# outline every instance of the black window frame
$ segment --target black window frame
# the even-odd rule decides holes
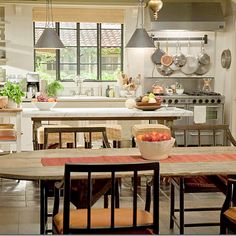
[[[102,23],[96,23],[97,25],[97,59],[96,63],[97,67],[97,78],[95,79],[86,79],[87,82],[111,82],[116,81],[116,79],[112,80],[102,80],[102,57],[101,52],[102,48],[103,48],[101,44],[102,30]],[[124,42],[123,44],[124,38],[124,24],[119,24],[121,25],[120,29],[114,28],[110,28],[110,30],[120,30],[121,32],[121,46],[119,47],[121,51],[120,58],[122,63],[118,63],[122,69],[119,70],[123,71],[124,65]],[[62,63],[60,61],[60,51],[58,48],[56,51],[56,80],[58,80],[62,82],[73,82],[73,80],[62,80],[60,77],[60,68]],[[77,55],[81,55],[80,34],[81,30],[86,30],[85,28],[81,29],[80,27],[80,23],[76,23],[76,35],[77,45],[74,47],[77,47]],[[76,64],[77,68],[77,74],[80,74],[80,69],[81,65],[80,56],[77,56]],[[56,31],[60,37],[60,29],[66,29],[62,27],[60,27],[60,22],[56,22],[55,26]],[[36,27],[35,22],[33,22],[33,29],[34,45],[36,44],[35,39],[35,30],[43,27]],[[34,71],[36,71],[36,50],[38,49],[34,49]],[[73,65],[76,63],[66,63],[66,64],[70,65],[69,64]],[[94,63],[90,63],[88,64],[92,64]],[[108,65],[112,65],[114,64],[110,64]]]

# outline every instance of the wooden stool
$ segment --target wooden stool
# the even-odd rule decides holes
[[[113,148],[120,148],[121,144],[122,129],[121,125],[113,124],[88,124],[90,125],[86,125],[86,127],[105,127],[108,139],[113,141]],[[102,136],[101,133],[93,133],[92,136],[92,140],[102,140]],[[88,134],[85,134],[85,143],[87,139],[88,141]]]
[[[166,132],[170,134],[171,134],[171,132],[170,128],[164,125],[160,124],[137,124],[132,126],[132,132],[131,130],[132,136],[132,147],[135,147],[136,145],[135,141],[135,137],[141,134],[153,132]]]
[[[37,149],[43,149],[44,139],[44,130],[45,128],[56,127],[71,127],[68,125],[43,125],[37,129]],[[74,137],[72,133],[64,133],[62,136],[62,143],[67,145],[67,147],[69,147],[71,142],[72,143],[73,143]],[[48,143],[53,145],[58,143],[59,138],[59,134],[57,133],[50,133],[48,137]]]

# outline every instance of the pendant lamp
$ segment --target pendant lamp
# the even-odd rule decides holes
[[[147,32],[144,28],[144,13],[143,4],[143,0],[139,0],[138,12],[137,16],[137,20],[136,29],[126,46],[128,48],[151,48],[155,47],[154,44],[154,43],[150,37],[149,36]],[[139,17],[141,11],[141,25],[137,24],[139,23]]]
[[[35,48],[44,49],[58,49],[63,48],[65,47],[61,40],[60,39],[57,33],[53,27],[53,23],[52,4],[52,0],[46,0],[46,21],[45,28],[43,32],[35,46]]]

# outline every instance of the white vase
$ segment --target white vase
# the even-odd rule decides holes
[[[9,108],[13,109],[17,108],[17,103],[12,100],[13,99],[8,98],[8,101],[7,108]]]

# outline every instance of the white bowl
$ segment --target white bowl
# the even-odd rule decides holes
[[[34,102],[34,105],[40,110],[46,110],[44,111],[52,109],[56,104],[58,102]]]
[[[176,89],[176,93],[179,95],[182,95],[184,91],[184,89]]]
[[[170,140],[154,142],[150,142],[144,141],[136,140],[137,145],[143,158],[149,160],[162,160],[168,158],[170,152],[175,142],[175,140],[176,139],[172,138]]]

